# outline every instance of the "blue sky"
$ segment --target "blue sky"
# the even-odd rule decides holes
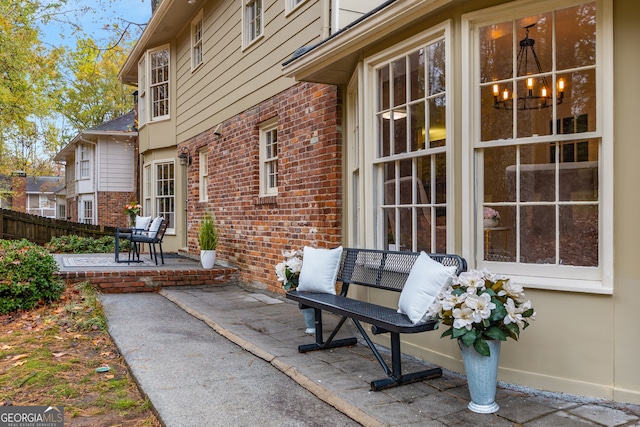
[[[139,24],[146,24],[151,16],[151,0],[69,0],[64,9],[66,17],[79,25],[83,29],[81,34],[74,33],[71,26],[55,22],[51,22],[42,27],[42,39],[45,44],[56,47],[62,45],[74,49],[77,38],[90,36],[96,41],[104,43],[104,48],[113,34],[113,25],[117,24],[119,28],[124,28],[129,21]],[[139,35],[138,31],[135,38]]]

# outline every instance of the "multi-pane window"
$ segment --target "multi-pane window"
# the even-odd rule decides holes
[[[286,11],[291,11],[297,7],[297,6],[307,0],[286,0],[287,7]]]
[[[148,100],[147,95],[147,79],[146,58],[145,54],[139,61],[138,68],[138,127],[140,127],[146,123],[147,123],[147,104]]]
[[[93,200],[81,200],[79,204],[80,209],[79,216],[79,222],[87,224],[93,224]]]
[[[261,190],[261,195],[273,195],[277,194],[278,188],[278,139],[277,122],[269,122],[260,129],[261,148],[260,152]]]
[[[446,95],[446,71],[445,40],[440,38],[416,48],[376,68],[376,89],[375,120],[377,132],[377,150],[374,166],[377,176],[381,176],[378,200],[382,215],[378,229],[384,230],[382,238],[384,249],[436,252],[445,252],[447,247],[447,155],[448,145],[446,129],[447,102]]]
[[[90,148],[84,144],[79,144],[78,150],[80,178],[90,178]]]
[[[67,219],[66,214],[66,205],[64,204],[58,204],[57,207],[57,218],[60,219]]]
[[[603,134],[597,109],[600,93],[597,86],[597,1],[579,4],[565,2],[556,8],[477,26],[479,69],[479,137],[475,142],[476,162],[479,167],[477,197],[481,204],[477,210],[483,232],[477,248],[484,261],[495,261],[520,265],[597,267],[601,265],[600,252],[602,215],[600,177]]]
[[[144,190],[144,194],[143,213],[147,216],[152,216],[153,211],[152,206],[152,198],[153,194],[152,189],[152,174],[151,165],[144,166],[143,176]]]
[[[245,4],[244,9],[245,44],[247,45],[258,38],[262,34],[263,28],[263,7],[262,0],[244,0]]]
[[[205,148],[199,154],[199,187],[200,201],[208,201],[208,182],[209,184],[208,175],[208,154]]]
[[[151,120],[156,119],[163,118],[169,115],[169,47],[149,52],[149,81]]]
[[[203,42],[202,38],[203,34],[203,14],[201,10],[196,18],[192,21],[191,28],[191,39],[192,61],[191,67],[194,71],[203,61]]]
[[[156,214],[159,216],[163,216],[168,222],[168,229],[175,229],[175,185],[174,162],[169,163],[160,163],[156,165]]]

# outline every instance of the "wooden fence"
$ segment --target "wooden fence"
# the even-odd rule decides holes
[[[84,237],[91,237],[98,238],[108,235],[113,236],[115,233],[115,227],[92,225],[48,218],[10,210],[0,209],[0,238],[14,240],[23,238],[35,243],[42,245],[50,241],[52,237],[56,237],[64,235],[76,235]]]

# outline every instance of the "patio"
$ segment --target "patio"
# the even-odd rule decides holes
[[[149,258],[148,254],[142,254],[140,263],[115,262],[114,254],[54,254],[60,270],[58,274],[66,283],[75,283],[89,281],[104,293],[156,292],[165,287],[213,285],[237,283],[237,268],[216,266],[212,269],[203,269],[196,260],[175,254],[165,254],[164,259],[165,263],[157,265]]]

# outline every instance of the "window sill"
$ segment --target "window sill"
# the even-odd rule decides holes
[[[271,205],[277,205],[277,195],[263,195],[265,196],[261,196],[257,197],[254,201],[254,205],[256,206]]]

